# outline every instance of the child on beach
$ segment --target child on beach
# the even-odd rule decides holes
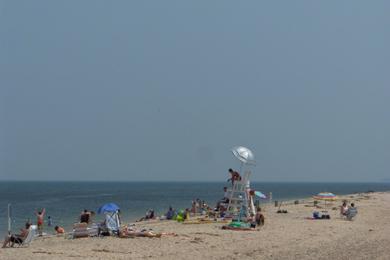
[[[43,208],[42,211],[38,211],[36,212],[37,220],[37,225],[39,236],[42,236],[43,230],[44,220],[45,208]]]
[[[51,216],[48,216],[48,225],[49,227],[53,225]]]

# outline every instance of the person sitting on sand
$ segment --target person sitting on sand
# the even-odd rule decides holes
[[[55,226],[54,230],[55,230],[57,235],[64,234],[65,232],[64,228],[59,226]]]
[[[20,229],[20,234],[13,234],[9,236],[7,236],[4,240],[3,246],[1,247],[5,248],[7,245],[11,245],[9,246],[13,247],[15,243],[19,244],[19,245],[23,243],[23,242],[26,238],[29,232],[30,225],[31,224],[27,222],[25,226],[25,228]]]
[[[173,219],[175,215],[175,210],[171,207],[173,206],[170,206],[166,214],[166,218],[167,220],[171,220]]]
[[[350,206],[346,212],[345,216],[346,215],[347,215],[351,213],[352,211],[353,213],[357,212],[357,210],[354,203],[351,203]]]
[[[43,232],[44,219],[45,209],[44,207],[42,210],[43,211],[38,211],[36,212],[37,220],[37,227],[39,235],[40,236],[42,236]]]
[[[144,217],[140,218],[138,221],[143,221],[153,219],[155,218],[155,214],[153,209],[149,209],[146,213]]]
[[[155,214],[153,209],[150,209],[148,214],[146,215],[146,219],[154,219],[155,218]]]
[[[340,214],[343,216],[345,216],[348,210],[347,202],[345,201],[343,201],[343,203],[341,207],[340,208]]]

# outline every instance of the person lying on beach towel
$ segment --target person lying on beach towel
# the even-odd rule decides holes
[[[146,230],[148,229],[142,229],[138,230],[134,227],[129,227],[123,226],[120,231],[119,233],[119,237],[121,238],[125,238],[144,237],[155,238],[159,238],[163,236],[177,236],[177,234],[172,232],[163,232],[157,233],[152,230],[153,229]]]
[[[4,239],[4,242],[2,247],[4,248],[8,246],[12,247],[16,244],[14,243],[21,245],[27,236],[29,232],[30,224],[28,223],[26,223],[25,228],[20,229],[20,234],[12,234]]]

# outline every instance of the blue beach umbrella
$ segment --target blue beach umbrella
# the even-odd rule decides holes
[[[102,206],[98,209],[98,214],[99,214],[107,212],[107,213],[116,212],[120,209],[119,206],[114,203],[108,203]]]

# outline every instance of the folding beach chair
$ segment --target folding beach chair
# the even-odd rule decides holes
[[[106,212],[105,214],[106,220],[105,218],[105,223],[108,230],[112,233],[118,235],[119,233],[120,226],[120,222],[117,210],[116,212]]]
[[[32,241],[35,237],[37,233],[37,226],[35,225],[31,225],[29,229],[28,235],[27,236],[23,241],[23,242],[21,246],[28,246]]]
[[[99,227],[97,224],[93,224],[90,226],[89,227],[87,223],[75,223],[73,227],[73,231],[69,234],[68,238],[72,238],[72,239],[76,238],[91,237],[95,237],[99,236]]]
[[[73,227],[73,232],[71,234],[71,238],[78,238],[87,237],[89,236],[88,229],[88,224],[86,223],[75,223]]]
[[[36,235],[37,231],[37,226],[35,225],[31,225],[29,228],[28,233],[25,239],[22,240],[20,239],[18,243],[18,241],[15,241],[15,244],[19,246],[17,247],[25,247],[29,246],[29,245],[32,241]],[[21,240],[21,243],[20,241]]]

